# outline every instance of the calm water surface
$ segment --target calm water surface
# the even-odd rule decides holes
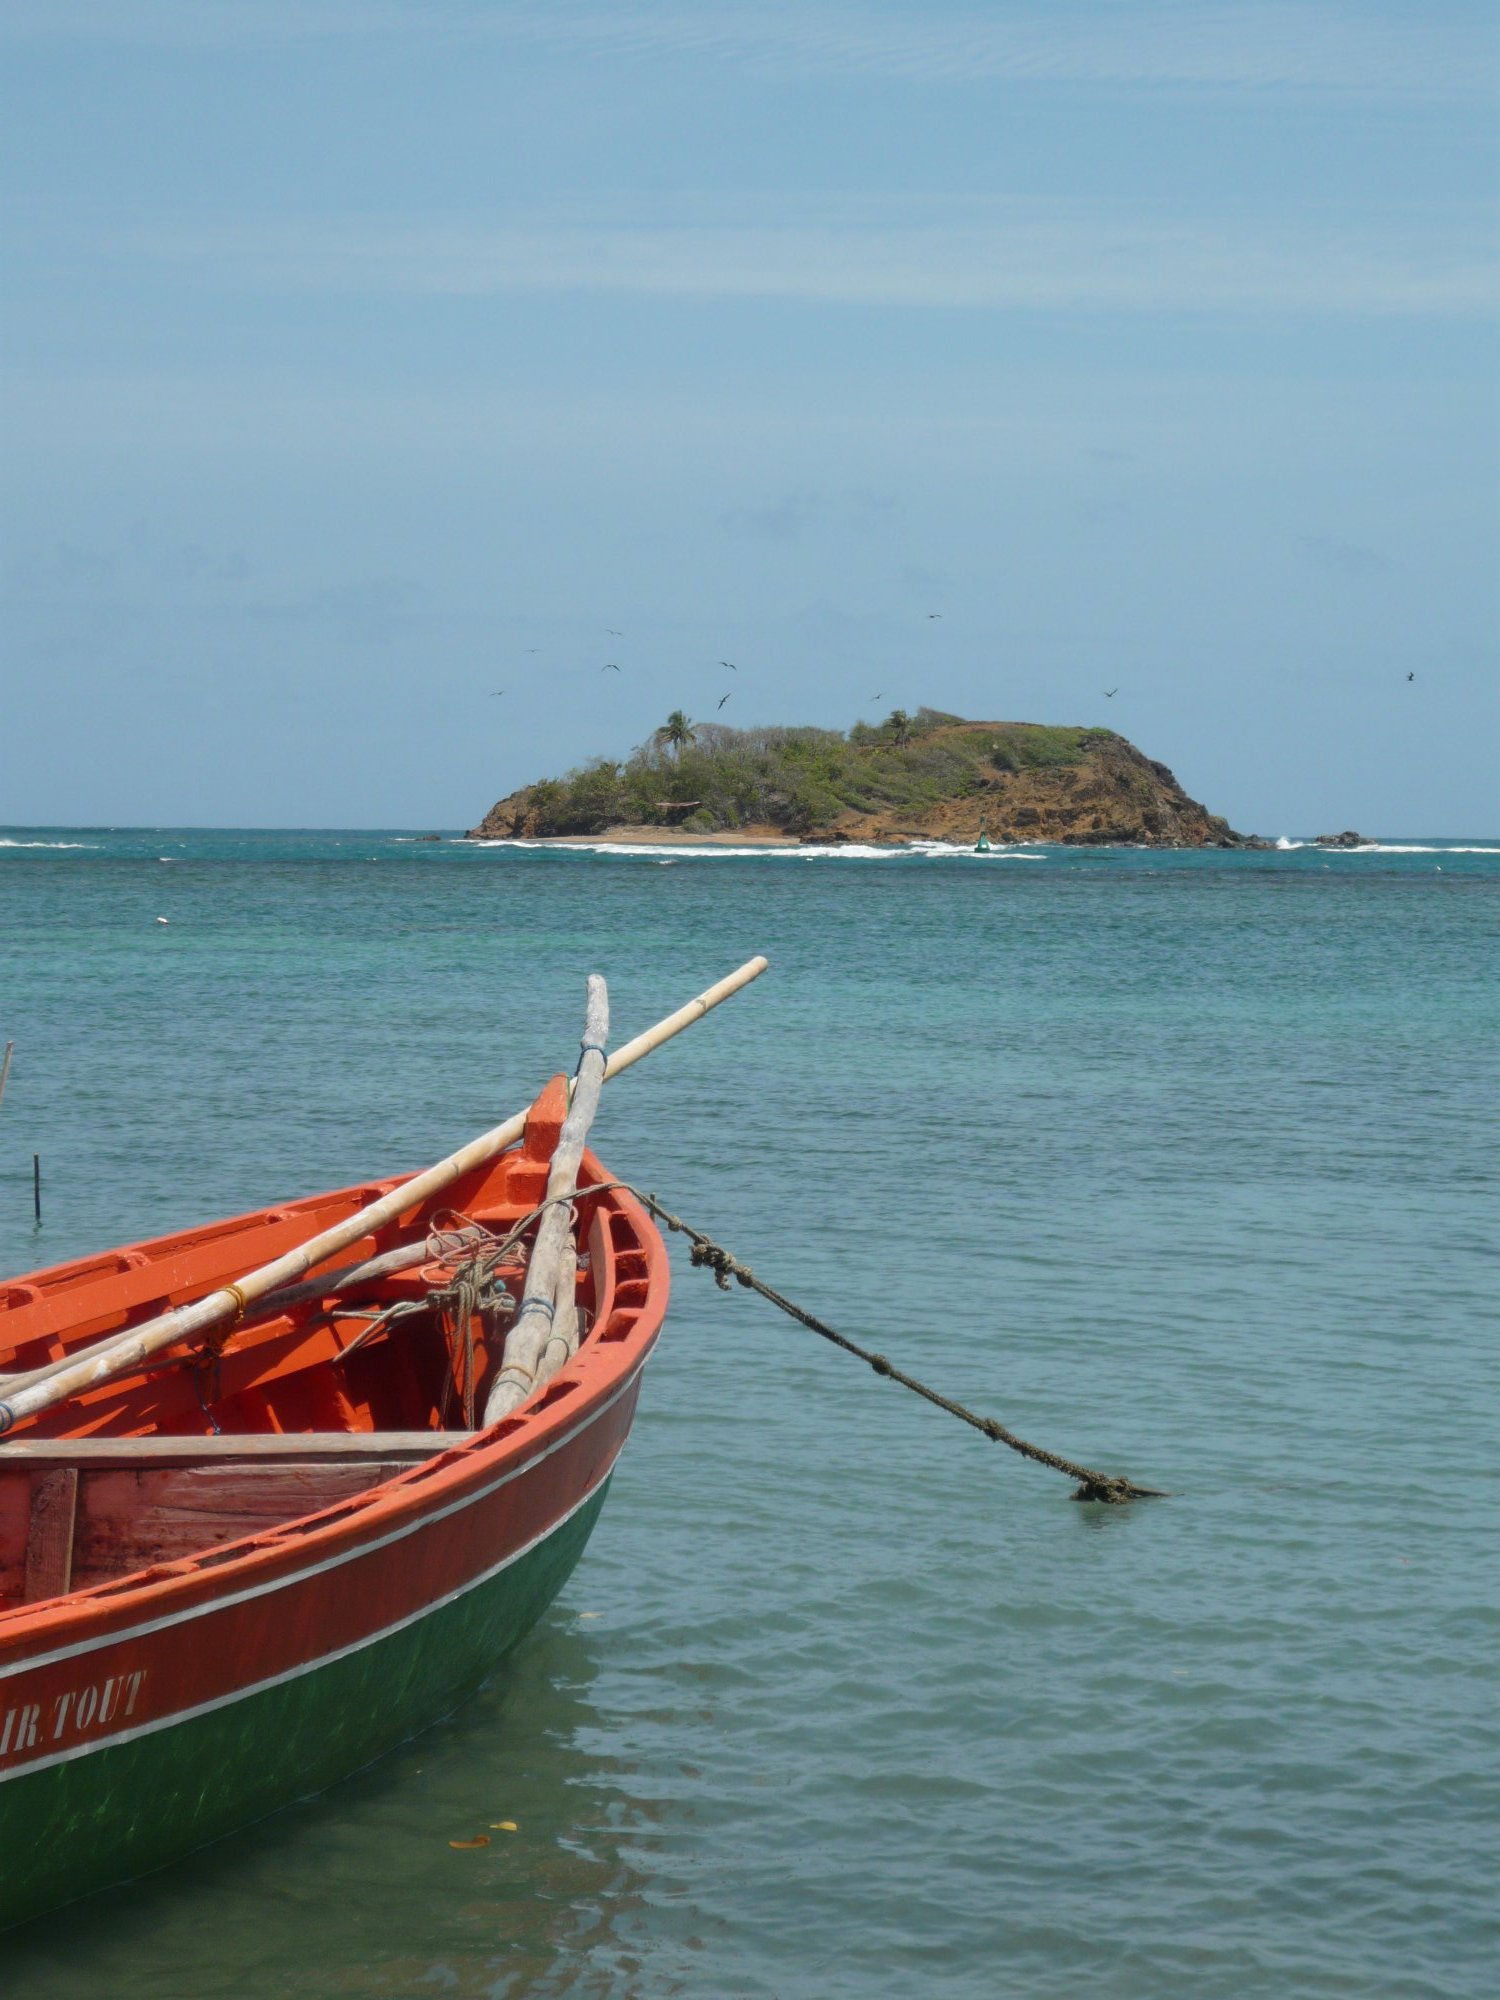
[[[517,1106],[575,1054],[586,970],[609,975],[618,1040],[761,948],[773,974],[605,1096],[599,1149],[800,1299],[1038,1441],[1174,1492],[1128,1512],[1071,1505],[1068,1484],[977,1438],[678,1258],[674,1309],[598,1534],[566,1593],[493,1685],[463,1711],[355,1780],[152,1881],[5,1940],[5,2000],[459,1996],[1003,1996],[1039,2000],[1097,1987],[1128,2000],[1410,1999],[1492,1993],[1497,1789],[1494,1283],[1500,1123],[1500,841],[1359,854],[1180,855],[1034,850],[1034,858],[602,855],[425,845],[393,835],[16,831],[0,836],[0,1036],[18,1044],[0,1121],[0,1270],[8,1272],[430,1159]],[[44,1156],[45,1224],[31,1228],[31,1152]],[[503,1818],[519,1824],[481,1851],[448,1847]]]

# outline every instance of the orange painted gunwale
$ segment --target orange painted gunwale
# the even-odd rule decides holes
[[[589,1423],[629,1386],[658,1338],[670,1284],[665,1249],[645,1210],[626,1190],[616,1189],[593,1198],[603,1215],[624,1219],[631,1239],[627,1251],[614,1246],[612,1231],[601,1232],[610,1249],[607,1271],[595,1273],[601,1312],[580,1351],[535,1399],[507,1419],[357,1495],[241,1540],[45,1602],[0,1610],[0,1675],[20,1671],[34,1654],[94,1645],[145,1623],[186,1614],[253,1586],[274,1585],[369,1544],[519,1473]],[[86,1288],[87,1326],[101,1305],[89,1281],[99,1276],[168,1278],[170,1287],[145,1293],[172,1303],[200,1295],[247,1266],[244,1239],[266,1226],[288,1225],[296,1242],[315,1232],[326,1215],[345,1213],[408,1178],[398,1177],[280,1204],[11,1280],[0,1286],[0,1363],[38,1332],[63,1333],[49,1307]],[[464,1181],[431,1206],[485,1210],[487,1192],[500,1188],[514,1153]],[[620,1305],[614,1274],[624,1253],[645,1258],[644,1299]],[[414,1235],[426,1216],[416,1210],[383,1238],[381,1248]],[[611,1178],[592,1154],[585,1155],[581,1177],[584,1186]],[[21,1344],[6,1337],[13,1314],[23,1320]],[[358,1247],[339,1254],[340,1263],[365,1253]],[[88,1435],[87,1419],[70,1433]]]

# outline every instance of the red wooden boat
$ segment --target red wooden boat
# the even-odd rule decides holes
[[[528,1274],[516,1230],[544,1202],[569,1100],[557,1077],[527,1114],[519,1147],[491,1155],[431,1196],[418,1188],[474,1150],[422,1175],[304,1199],[0,1283],[0,1641],[0,1928],[164,1863],[336,1780],[452,1708],[532,1625],[576,1564],[605,1498],[668,1298],[666,1253],[644,1207],[584,1153],[556,1307],[582,1331],[574,1352],[509,1413],[473,1428],[502,1365],[512,1368],[505,1316]],[[147,1362],[76,1388],[79,1362],[149,1325],[167,1330]],[[610,1059],[611,1076],[764,969],[758,959]],[[244,1319],[207,1337],[166,1338],[226,1292],[239,1297]],[[68,1397],[40,1411],[11,1386],[67,1369]],[[254,1279],[300,1257],[305,1282],[247,1301]],[[381,1201],[389,1218],[360,1236],[364,1210]],[[339,1253],[312,1262],[311,1247],[339,1235]]]

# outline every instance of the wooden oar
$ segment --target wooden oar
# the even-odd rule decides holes
[[[540,1224],[529,1262],[521,1303],[505,1342],[503,1364],[489,1392],[484,1411],[485,1426],[508,1414],[560,1367],[576,1342],[575,1282],[576,1264],[572,1217],[566,1197],[573,1193],[586,1138],[596,1109],[606,1070],[604,1046],[608,1033],[609,1014],[605,980],[594,974],[589,979],[585,1036],[569,1108],[552,1158],[546,1192],[548,1206]]]
[[[417,1243],[401,1245],[388,1252],[343,1266],[302,1283],[275,1290],[259,1299],[254,1317],[244,1325],[258,1325],[310,1299],[329,1297],[435,1260],[426,1238]],[[64,1355],[36,1369],[0,1376],[0,1397],[12,1399],[20,1390],[51,1379],[78,1362],[80,1355]],[[132,1328],[112,1334],[85,1351],[93,1356],[139,1332]]]
[[[294,1249],[191,1304],[170,1311],[95,1346],[45,1380],[18,1390],[0,1405],[0,1434],[81,1392],[131,1370],[162,1349],[228,1321],[237,1324],[251,1304],[306,1275],[316,1265],[408,1212],[520,1139],[525,1126],[525,1111],[495,1126],[432,1167]],[[769,962],[759,955],[618,1050],[604,1067],[604,1080],[610,1080],[701,1019],[709,1011],[760,975]]]

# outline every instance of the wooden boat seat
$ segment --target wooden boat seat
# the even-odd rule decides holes
[[[306,1432],[193,1436],[18,1438],[0,1443],[0,1609],[37,1602],[271,1529],[348,1498],[473,1436],[468,1431]]]

